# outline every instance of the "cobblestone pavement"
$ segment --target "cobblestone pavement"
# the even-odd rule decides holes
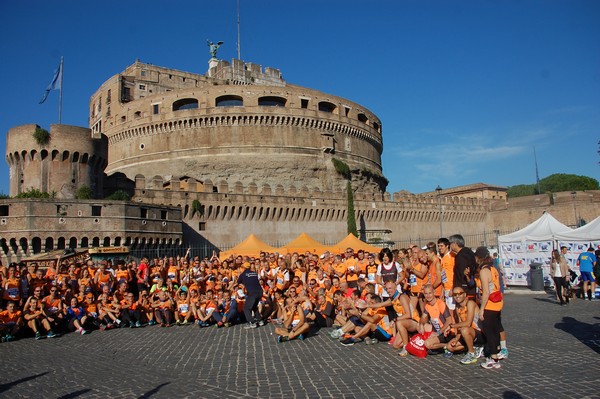
[[[577,301],[563,308],[547,295],[521,295],[513,293],[506,295],[503,323],[507,331],[510,356],[499,370],[485,370],[477,365],[461,366],[458,355],[448,359],[439,356],[399,358],[388,344],[343,346],[328,337],[325,329],[303,341],[276,343],[272,325],[248,331],[237,325],[226,329],[187,327],[125,329],[97,332],[84,336],[69,334],[59,338],[42,340],[26,339],[0,344],[0,359],[3,371],[0,377],[0,397],[65,398],[173,398],[177,397],[206,398],[403,398],[473,398],[477,397],[496,398],[600,398],[600,388],[596,383],[600,370],[600,302]]]

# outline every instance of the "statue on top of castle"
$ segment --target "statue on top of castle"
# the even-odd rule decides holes
[[[210,50],[209,51],[213,59],[216,58],[218,48],[224,43],[223,41],[219,41],[215,44],[207,39],[207,45],[208,45]]]

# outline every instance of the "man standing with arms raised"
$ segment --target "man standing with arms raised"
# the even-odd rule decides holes
[[[237,283],[243,285],[246,290],[246,299],[244,307],[244,314],[248,324],[244,328],[249,329],[264,325],[264,323],[258,310],[258,304],[263,294],[263,290],[260,284],[257,272],[250,269],[250,265],[248,263],[238,278]]]
[[[455,253],[453,287],[462,287],[469,299],[475,299],[476,293],[476,287],[473,276],[477,268],[477,265],[473,251],[469,248],[465,246],[465,242],[463,236],[459,234],[456,234],[449,237],[448,239],[450,243],[450,250]]]

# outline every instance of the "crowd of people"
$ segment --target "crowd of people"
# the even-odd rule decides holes
[[[192,257],[189,250],[184,256],[134,260],[69,262],[60,258],[44,271],[34,263],[14,264],[0,268],[1,288],[0,332],[3,342],[32,335],[37,339],[56,337],[67,332],[86,334],[93,330],[108,330],[114,328],[137,328],[154,325],[165,327],[191,325],[220,328],[241,324],[248,330],[272,323],[279,342],[306,338],[319,328],[329,328],[329,336],[347,347],[363,341],[367,345],[386,342],[401,356],[407,356],[415,337],[419,337],[428,353],[449,357],[456,353],[463,353],[460,363],[475,364],[478,358],[486,356],[481,366],[487,369],[501,368],[500,360],[508,358],[505,334],[501,321],[503,303],[501,274],[487,248],[481,246],[474,251],[466,247],[462,235],[454,235],[428,244],[422,248],[416,245],[404,249],[392,250],[385,248],[376,254],[350,248],[339,254],[329,252],[293,254],[261,253],[259,257],[231,256],[226,259]]]

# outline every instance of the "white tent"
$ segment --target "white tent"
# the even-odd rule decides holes
[[[566,232],[557,234],[556,236],[558,240],[573,241],[583,241],[587,242],[600,241],[600,216],[595,219],[589,223],[583,226],[573,230]]]
[[[507,284],[512,285],[527,285],[531,263],[540,263],[544,272],[544,280],[549,281],[549,268],[552,249],[558,246],[556,241],[558,235],[570,232],[572,229],[558,221],[548,213],[544,213],[541,217],[524,228],[518,231],[498,237],[499,251],[500,258],[503,263]]]
[[[564,246],[568,248],[566,257],[570,264],[572,270],[578,271],[576,263],[578,257],[580,253],[586,251],[590,246],[596,249],[600,249],[600,216],[587,224],[574,230],[557,234],[556,237],[561,247]]]

